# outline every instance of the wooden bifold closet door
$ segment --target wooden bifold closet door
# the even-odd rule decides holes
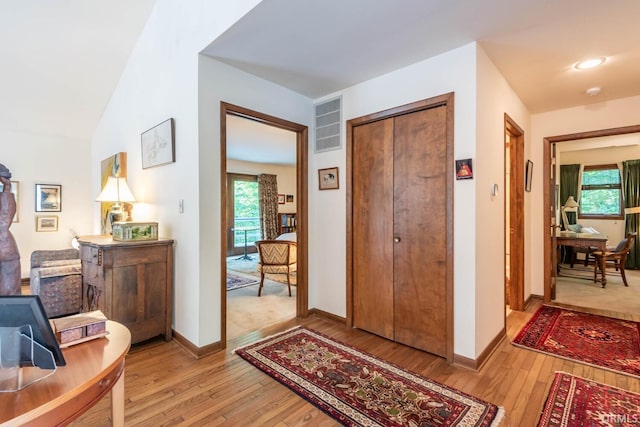
[[[451,197],[447,165],[451,162],[447,148],[447,105],[433,107],[356,126],[352,130],[352,159],[353,303],[353,320],[354,326],[398,342],[448,358],[449,311],[447,277],[449,273],[448,246],[448,197]]]

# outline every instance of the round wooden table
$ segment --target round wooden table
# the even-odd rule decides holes
[[[67,365],[58,367],[55,373],[16,392],[0,393],[0,426],[45,426],[66,425],[88,410],[110,391],[112,392],[112,412],[113,426],[124,426],[124,379],[125,357],[129,350],[131,342],[131,334],[125,326],[112,321],[107,321],[106,329],[110,333],[104,337],[62,349]]]

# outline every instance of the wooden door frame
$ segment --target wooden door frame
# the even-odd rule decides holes
[[[227,230],[228,226],[226,221],[227,197],[227,115],[233,115],[296,133],[296,177],[297,251],[296,317],[308,317],[308,207],[308,127],[273,116],[243,107],[220,101],[220,171],[221,193],[220,197],[221,209],[221,235],[220,239],[221,251],[220,265],[221,269],[221,339],[222,347],[226,349],[227,336],[226,329],[227,307],[226,274]]]
[[[446,186],[447,196],[447,204],[446,208],[447,220],[446,232],[447,238],[446,285],[446,307],[447,317],[446,326],[447,330],[446,359],[451,365],[454,360],[454,332],[453,323],[454,315],[453,292],[453,191],[454,163],[453,159],[454,137],[454,92],[446,94],[348,120],[346,124],[346,205],[347,209],[346,242],[346,288],[347,294],[346,321],[347,327],[353,327],[353,302],[353,216],[353,128],[372,122],[427,109],[445,106],[447,110],[446,119],[446,132],[447,182]]]
[[[640,125],[633,125],[631,126],[621,127],[554,136],[547,137],[543,138],[543,175],[545,182],[543,186],[543,206],[544,216],[542,229],[543,237],[544,265],[544,294],[543,298],[545,303],[551,302],[551,280],[552,274],[551,269],[556,267],[552,264],[551,212],[551,208],[553,202],[551,198],[555,196],[555,183],[551,177],[551,144],[569,141],[627,134],[640,132]]]
[[[524,220],[524,132],[509,115],[504,113],[504,133],[510,135],[510,145],[509,156],[510,168],[509,199],[505,198],[505,211],[506,203],[510,204],[509,228],[514,230],[510,237],[510,282],[509,305],[512,310],[524,311],[524,249],[525,245],[524,238],[525,225]],[[517,268],[513,269],[512,259],[516,259]],[[506,287],[506,265],[505,267],[505,289]],[[505,237],[505,248],[506,246],[506,235]]]

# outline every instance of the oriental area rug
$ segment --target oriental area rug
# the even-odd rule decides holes
[[[632,321],[618,319],[548,306],[542,306],[511,342],[515,345],[566,359],[583,363],[640,378],[640,323]]]
[[[550,426],[559,427],[604,426],[634,426],[640,424],[640,395],[632,392],[557,371],[541,415],[538,427]]]
[[[227,292],[232,290],[241,288],[259,283],[259,281],[254,278],[248,278],[237,275],[231,273],[227,273],[227,279],[226,277],[227,285]]]
[[[502,408],[441,384],[409,372],[322,334],[302,327],[298,327],[235,350],[238,355],[295,392],[344,425],[355,426],[498,426],[504,414]]]

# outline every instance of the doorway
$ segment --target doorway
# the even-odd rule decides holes
[[[555,298],[556,292],[557,262],[556,263],[557,251],[556,230],[558,226],[556,215],[556,185],[555,162],[555,149],[556,144],[569,141],[585,140],[595,138],[628,134],[640,132],[640,124],[631,126],[576,133],[571,134],[547,137],[543,138],[543,175],[547,181],[543,184],[543,203],[544,209],[543,230],[544,264],[544,303],[549,303]]]
[[[515,123],[516,122],[505,113],[504,118],[505,150],[505,231],[505,302],[509,309],[521,311],[524,309],[524,189],[524,131]]]
[[[290,131],[295,133],[296,157],[296,169],[295,173],[297,198],[295,205],[297,216],[297,282],[295,302],[295,317],[306,317],[308,313],[308,299],[307,276],[308,272],[307,253],[307,208],[308,200],[307,189],[308,185],[307,170],[307,159],[308,127],[259,112],[224,102],[220,102],[220,125],[221,197],[221,242],[221,284],[227,284],[227,254],[230,243],[228,229],[233,227],[227,219],[229,207],[229,197],[227,169],[227,123],[228,117],[239,117],[247,119],[269,126]],[[227,336],[227,286],[221,286],[221,341],[226,348]]]

